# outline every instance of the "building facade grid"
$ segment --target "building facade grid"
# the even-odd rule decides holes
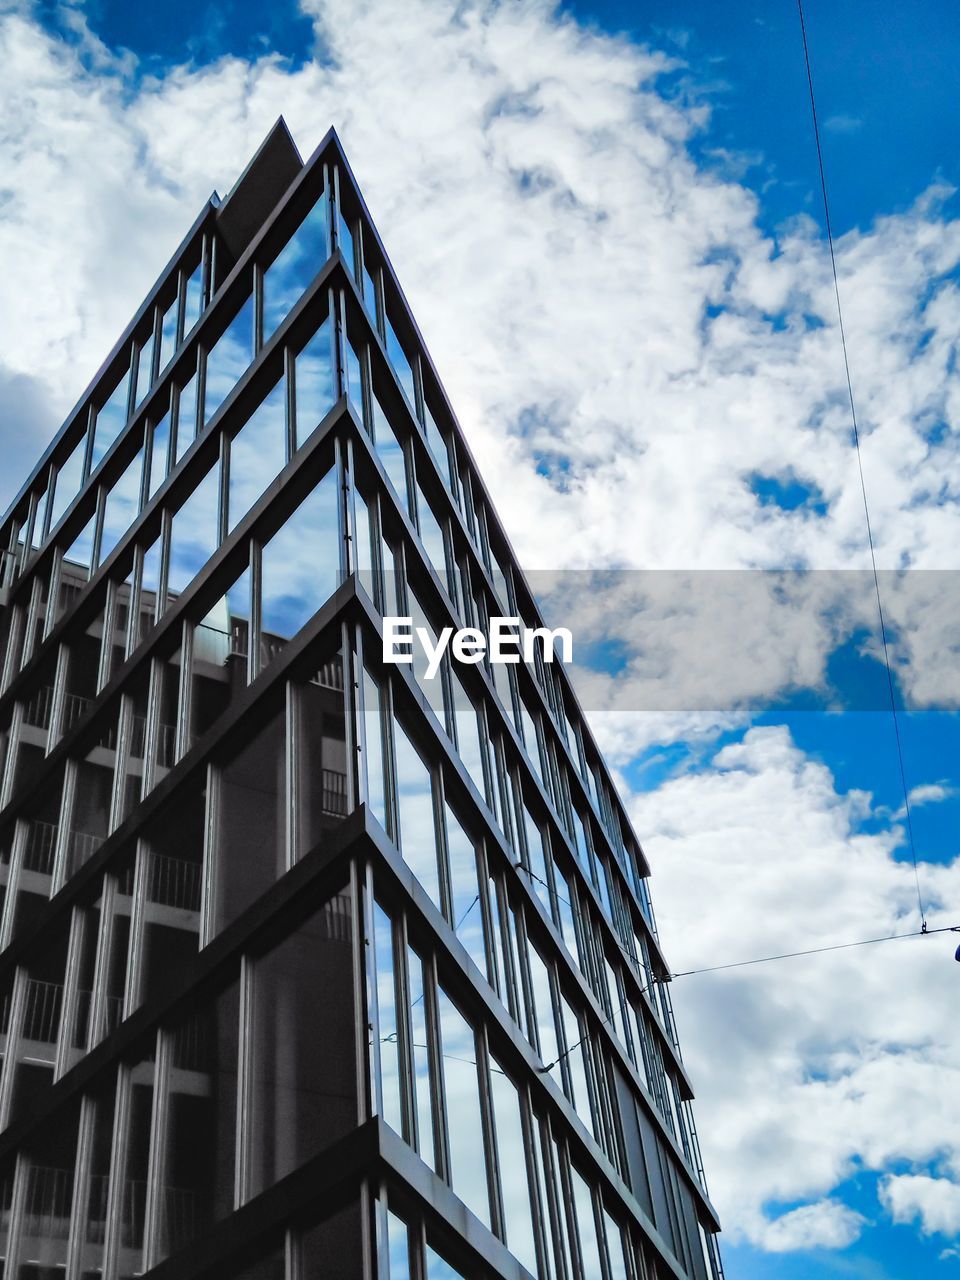
[[[720,1275],[715,1213],[708,1199],[646,879],[648,868],[563,669],[543,664],[443,668],[441,679],[381,663],[379,617],[404,613],[435,632],[507,613],[538,626],[538,613],[333,132],[304,166],[281,121],[224,203],[211,200],[0,527],[0,743],[0,1033],[0,1154],[7,1275],[18,1276],[218,1275],[235,1255],[251,1276],[558,1276],[577,1280]]]

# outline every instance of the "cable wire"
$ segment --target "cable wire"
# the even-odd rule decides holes
[[[913,866],[918,904],[923,932],[928,930],[921,891],[911,812],[893,678],[889,656],[876,556],[864,475],[859,430],[844,325],[823,157],[804,13],[802,0],[797,0],[818,164],[822,199],[830,256],[847,388],[850,407],[866,526],[870,550],[883,653],[891,707],[910,852]]]
[[[671,973],[670,980],[683,977],[726,970],[793,958],[813,955],[897,940],[926,936],[947,932],[960,932],[960,925],[930,929],[925,927],[920,930],[907,933],[886,935],[878,937],[828,945],[820,947],[759,957],[686,971]]]

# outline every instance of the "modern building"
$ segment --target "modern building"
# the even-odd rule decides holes
[[[716,1219],[706,1191],[646,879],[649,869],[561,666],[445,664],[440,678],[382,661],[381,615],[402,614],[435,631],[513,614],[534,626],[540,617],[333,131],[304,164],[281,120],[225,200],[210,199],[0,525],[0,764],[0,1005],[0,1248],[6,1280],[156,1277],[317,1280],[548,1277],[552,1280],[717,1280]]]

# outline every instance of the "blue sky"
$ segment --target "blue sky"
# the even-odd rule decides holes
[[[0,254],[8,265],[0,406],[19,429],[7,442],[13,473],[36,456],[214,185],[225,191],[280,110],[307,154],[334,120],[521,558],[532,567],[768,568],[789,565],[866,569],[863,516],[846,412],[795,3],[564,3],[560,12],[602,35],[624,32],[635,47],[564,38],[547,6],[476,3],[455,16],[445,0],[309,1],[327,29],[293,4],[91,2],[75,7],[36,3],[6,47],[7,112],[26,142],[0,153],[12,196],[0,216]],[[953,946],[925,939],[900,951],[675,986],[684,1048],[697,1086],[707,1169],[726,1220],[728,1280],[950,1277],[960,1208],[935,1211],[934,1194],[960,1206],[960,1123],[946,1096],[960,1094]],[[608,723],[592,703],[654,867],[653,887],[668,952],[677,968],[885,931],[911,909],[893,723],[882,708],[884,671],[859,649],[874,616],[853,608],[841,640],[793,630],[767,637],[760,607],[742,619],[744,663],[710,630],[645,632],[639,619],[604,619],[596,666],[608,674],[668,633],[692,673],[688,719],[679,726]],[[806,10],[858,400],[862,398],[865,466],[882,564],[951,569],[959,545],[956,356],[960,336],[957,201],[917,205],[930,186],[960,179],[954,131],[960,16],[950,5],[807,1]],[[953,601],[949,576],[916,604],[890,601],[907,658],[899,683],[906,782],[942,791],[913,810],[917,850],[931,901],[956,891],[960,740],[952,662],[953,633],[937,626]],[[872,710],[804,711],[791,699],[796,688],[842,689],[841,703],[870,690]],[[673,60],[658,74],[639,43]],[[668,683],[678,658],[656,652]],[[32,201],[56,182],[63,199]],[[789,1214],[811,1208],[816,1230]],[[895,1180],[936,1176],[937,1187]]]

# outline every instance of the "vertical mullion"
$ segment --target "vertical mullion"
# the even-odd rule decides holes
[[[155,1072],[148,1165],[148,1181],[146,1199],[143,1246],[143,1269],[148,1270],[158,1261],[160,1225],[162,1209],[165,1157],[165,1133],[169,1113],[168,1098],[168,1086],[173,1032],[158,1028],[155,1060]]]

